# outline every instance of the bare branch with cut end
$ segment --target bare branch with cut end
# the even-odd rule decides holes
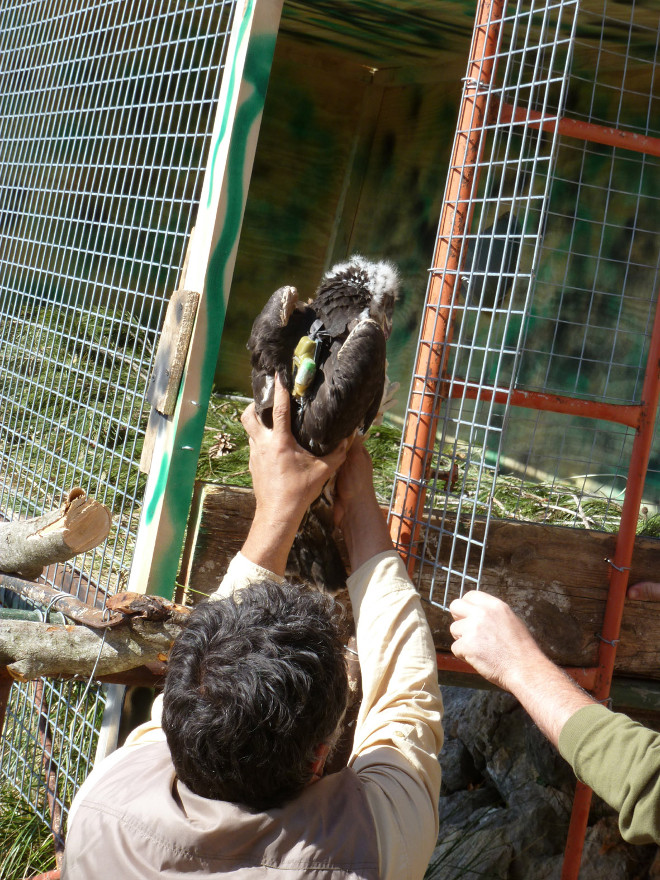
[[[65,561],[100,544],[107,537],[111,525],[112,515],[108,508],[87,496],[82,489],[77,487],[71,490],[63,506],[59,509],[32,519],[0,524],[0,572],[18,575],[26,579],[37,578],[46,566]]]
[[[0,666],[5,666],[13,678],[20,681],[32,680],[41,676],[58,677],[89,677],[93,672],[97,677],[120,672],[157,661],[165,660],[172,644],[182,627],[172,621],[149,621],[141,619],[133,619],[124,626],[100,631],[77,625],[65,626],[16,620],[0,620]]]

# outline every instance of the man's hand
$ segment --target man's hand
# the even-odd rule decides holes
[[[377,500],[373,484],[373,469],[371,459],[360,436],[356,435],[349,450],[344,463],[338,472],[335,487],[334,522],[342,529],[350,559],[352,571],[356,571],[359,566],[373,556],[393,548],[386,522]]]
[[[647,581],[642,581],[633,585],[628,588],[627,595],[629,599],[652,601],[660,601],[660,583]]]
[[[253,403],[246,409],[242,417],[242,423],[249,437],[250,455],[250,469],[257,506],[272,511],[276,518],[302,517],[307,508],[319,495],[325,483],[335,473],[346,457],[347,441],[343,441],[333,452],[324,457],[317,457],[308,452],[297,443],[291,431],[289,393],[277,376],[275,383],[272,430],[265,427],[258,417]]]
[[[256,501],[255,517],[242,551],[248,559],[277,574],[283,574],[290,548],[305,511],[320,493],[324,485],[345,459],[347,443],[343,441],[333,452],[322,458],[314,456],[298,445],[291,431],[289,393],[277,377],[275,383],[275,393],[273,411],[273,429],[266,428],[258,417],[252,403],[242,415],[242,423],[249,437],[250,455],[250,469]]]
[[[449,629],[455,640],[451,647],[454,654],[474,667],[484,678],[514,694],[542,731],[555,746],[565,722],[576,710],[595,701],[572,681],[568,676],[543,654],[523,622],[506,603],[495,597],[482,592],[471,591],[452,602],[449,609],[454,620]]]
[[[450,603],[449,610],[454,620],[450,627],[450,632],[455,641],[451,647],[453,653],[468,663],[487,680],[506,690],[511,690],[513,677],[525,660],[541,652],[526,626],[507,604],[498,598],[483,592],[471,591]]]

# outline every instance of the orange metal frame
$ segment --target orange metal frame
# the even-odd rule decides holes
[[[632,132],[563,117],[544,120],[541,113],[521,107],[515,108],[508,104],[500,104],[500,122],[524,122],[532,128],[540,128],[546,131],[558,130],[560,134],[577,139],[601,144],[660,157],[660,139]]]
[[[414,566],[413,548],[417,542],[419,513],[423,506],[425,491],[424,480],[431,465],[433,441],[438,419],[437,403],[440,379],[443,373],[443,344],[450,336],[449,315],[459,268],[460,250],[457,246],[470,224],[471,217],[466,207],[477,190],[478,180],[477,170],[485,141],[485,125],[488,112],[487,96],[481,88],[489,84],[494,74],[495,51],[499,37],[499,21],[502,15],[505,0],[481,0],[478,7],[468,69],[459,116],[457,135],[454,143],[433,263],[433,267],[447,268],[444,279],[432,274],[424,317],[409,407],[417,412],[415,421],[408,420],[402,442],[401,472],[410,474],[410,482],[396,484],[391,521],[393,539],[404,556],[411,572]]]
[[[438,419],[440,401],[454,396],[502,403],[623,424],[636,430],[632,451],[615,554],[610,563],[609,587],[596,667],[565,670],[600,702],[609,697],[639,511],[650,452],[660,392],[660,294],[658,299],[640,403],[636,405],[615,405],[544,393],[477,388],[453,379],[450,384],[444,375],[447,345],[452,339],[451,306],[460,278],[461,243],[470,223],[471,196],[477,192],[478,169],[484,145],[487,120],[490,114],[484,89],[494,77],[495,54],[505,0],[479,0],[467,74],[441,217],[402,447],[402,454],[390,521],[391,536],[412,574]],[[660,139],[564,118],[545,120],[537,112],[502,104],[499,109],[499,122],[512,121],[592,142],[660,156]],[[577,783],[562,872],[562,880],[577,880],[588,820],[592,791],[582,783]],[[438,669],[474,674],[472,667],[450,654],[437,652]]]

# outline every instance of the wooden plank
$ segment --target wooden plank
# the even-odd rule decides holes
[[[490,525],[481,588],[508,601],[527,623],[545,651],[557,662],[565,666],[593,666],[596,662],[599,630],[602,622],[607,592],[609,566],[605,560],[613,554],[615,535],[600,532],[494,519]],[[249,490],[198,483],[189,526],[185,566],[179,578],[187,592],[196,600],[217,588],[233,555],[240,549],[248,531],[254,509],[254,498]],[[629,600],[625,610],[615,670],[618,674],[660,680],[660,604]],[[452,641],[449,631],[449,613],[430,603],[432,565],[424,564],[421,571],[418,584],[437,649],[448,651]],[[630,582],[658,578],[660,539],[641,537],[636,539]],[[444,559],[450,550],[441,547],[439,559]],[[428,554],[435,556],[435,548],[428,547]]]
[[[326,271],[335,263],[350,257],[350,242],[365,175],[367,170],[383,96],[383,89],[372,82],[363,90],[360,114],[357,124],[343,182],[338,199],[333,223],[326,250]]]
[[[146,395],[147,399],[152,406],[146,431],[139,466],[141,473],[149,474],[159,425],[158,414],[169,417],[174,414],[184,368],[192,335],[199,298],[198,292],[180,289],[174,292],[170,300],[159,341],[153,369]]]
[[[327,263],[329,244],[333,237],[344,185],[351,170],[352,156],[359,169],[364,147],[359,140],[360,121],[365,92],[373,91],[369,78],[351,76],[352,70],[326,51],[317,50],[310,63],[310,52],[281,32],[278,37],[247,204],[215,378],[216,387],[251,395],[249,354],[246,345],[252,323],[271,293],[284,284],[296,285],[303,300],[313,296]],[[345,222],[350,230],[353,221],[353,198],[348,190]],[[352,185],[359,187],[360,181],[351,177]]]
[[[161,333],[152,373],[146,396],[150,404],[164,415],[172,416],[174,411],[192,333],[199,297],[199,292],[179,289],[172,294]]]
[[[195,470],[210,396],[252,168],[283,0],[247,0],[237,3],[231,33],[197,216],[181,288],[200,293],[198,310],[174,413],[169,417],[152,408],[153,464],[149,472],[128,587],[131,592],[157,593],[168,598],[172,595],[194,482]]]
[[[443,186],[451,144],[449,132],[453,131],[460,94],[460,77],[455,75],[452,81],[384,88],[376,130],[371,141],[368,162],[360,190],[359,202],[351,219],[349,250],[388,257],[397,264],[402,274],[402,291],[395,310],[392,335],[388,343],[389,376],[405,388],[409,387],[428,279],[428,270],[442,204]],[[403,415],[406,399],[401,395],[396,412]],[[374,88],[384,80],[380,71],[374,76]]]
[[[474,14],[474,0],[406,0],[397,4],[383,0],[313,0],[287,0],[284,9],[282,26],[286,31],[311,44],[321,43],[337,51],[361,59],[364,64],[374,68],[397,67],[414,64],[421,68],[437,59],[439,54],[462,63],[467,50]]]
[[[313,56],[307,47],[296,44],[288,34],[279,34],[234,277],[215,380],[216,387],[251,395],[249,354],[245,345],[250,326],[269,295],[282,284],[294,284],[305,298],[312,295],[326,266],[354,252],[378,258],[389,257],[399,266],[403,277],[402,293],[396,309],[392,339],[388,342],[389,376],[406,388],[409,384],[428,276],[428,268],[442,202],[442,187],[451,141],[446,134],[454,129],[461,82],[456,73],[450,81],[381,88],[381,69],[368,79],[351,77],[354,71],[329,47],[316,46]],[[401,394],[398,411],[402,414],[405,400]],[[452,77],[450,64],[443,69],[448,78]]]

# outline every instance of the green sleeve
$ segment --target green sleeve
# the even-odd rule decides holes
[[[611,712],[598,703],[578,710],[563,727],[559,740],[559,751],[572,766],[578,778],[588,785],[605,801],[619,812],[619,826],[623,838],[633,844],[660,843],[660,734],[645,727],[622,714]]]

